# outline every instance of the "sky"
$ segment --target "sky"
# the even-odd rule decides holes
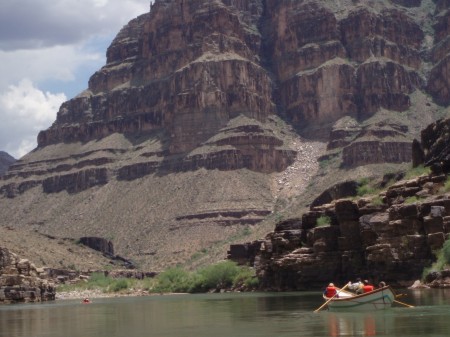
[[[56,119],[56,115],[61,104],[87,88],[89,77],[106,63],[106,49],[120,29],[131,20],[141,14],[148,12],[151,0],[0,0],[0,151],[5,151],[17,159],[34,149],[37,145],[37,136],[39,131],[47,129]]]

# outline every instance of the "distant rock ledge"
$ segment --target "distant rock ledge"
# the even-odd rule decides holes
[[[15,254],[4,248],[0,247],[0,304],[24,303],[33,302],[41,302],[55,300],[55,286],[51,281],[45,278],[47,274],[43,268],[38,268],[27,259],[21,259]]]

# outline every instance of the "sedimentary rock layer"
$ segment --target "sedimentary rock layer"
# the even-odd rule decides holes
[[[118,34],[107,51],[107,63],[90,78],[87,89],[61,106],[53,125],[38,134],[38,147],[13,165],[0,183],[5,209],[16,209],[4,221],[20,226],[38,226],[37,230],[47,233],[58,232],[71,237],[92,236],[108,237],[108,231],[114,231],[117,250],[142,256],[162,250],[163,242],[170,242],[168,231],[189,230],[196,233],[195,244],[187,243],[183,249],[173,249],[173,262],[189,258],[194,245],[209,246],[225,240],[227,235],[235,235],[239,225],[256,224],[273,211],[277,201],[272,180],[276,173],[286,170],[296,159],[297,152],[288,146],[293,138],[307,137],[329,143],[328,148],[346,169],[374,163],[397,163],[409,161],[411,143],[423,121],[433,119],[450,104],[448,76],[448,1],[361,1],[221,0],[155,0],[149,12],[130,21]],[[219,225],[224,234],[204,241],[198,227]],[[95,212],[86,205],[92,200],[106,208]]]

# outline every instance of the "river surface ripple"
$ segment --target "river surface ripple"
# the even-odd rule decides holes
[[[177,337],[271,337],[366,336],[428,336],[450,336],[450,290],[431,290],[404,290],[405,295],[398,300],[417,306],[413,308],[397,306],[387,310],[375,312],[335,313],[324,310],[317,313],[312,312],[323,303],[320,292],[270,293],[239,293],[223,294],[179,295],[93,299],[92,304],[81,304],[79,300],[63,300],[42,304],[0,305],[0,337]]]

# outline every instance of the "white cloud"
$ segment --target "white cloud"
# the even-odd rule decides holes
[[[22,79],[27,78],[32,78],[34,82],[38,82],[46,80],[54,80],[67,81],[74,80],[76,69],[88,62],[94,62],[100,66],[104,61],[104,55],[99,53],[87,52],[80,47],[75,45],[70,45],[66,46],[57,46],[39,49],[11,51],[0,51],[0,72],[2,75],[0,78],[0,90],[9,85],[17,83]]]
[[[10,86],[9,91],[1,96],[0,101],[6,111],[6,115],[15,116],[22,119],[32,119],[40,124],[45,123],[47,124],[55,118],[55,111],[67,98],[63,93],[57,94],[52,94],[48,92],[43,92],[34,87],[33,83],[27,79],[21,80],[18,86]],[[35,127],[39,127],[39,125],[35,125]]]
[[[8,90],[0,96],[0,108],[3,113],[3,122],[0,127],[0,141],[6,145],[6,151],[17,158],[22,156],[31,150],[36,146],[36,135],[40,130],[48,128],[55,119],[59,106],[68,98],[62,93],[54,94],[37,89],[30,80],[24,78],[17,86],[13,85],[9,86]]]
[[[8,152],[18,158],[36,146],[37,133],[52,124],[61,103],[87,87],[89,76],[103,65],[105,61],[106,47],[123,26],[137,16],[149,11],[151,0],[0,0],[0,98],[0,149]],[[65,90],[80,91],[66,93]]]
[[[10,50],[40,48],[57,44],[64,45],[79,43],[93,34],[108,34],[119,29],[121,25],[125,24],[131,19],[142,13],[148,12],[150,1],[145,0],[18,0],[1,0],[0,5],[0,49]]]

